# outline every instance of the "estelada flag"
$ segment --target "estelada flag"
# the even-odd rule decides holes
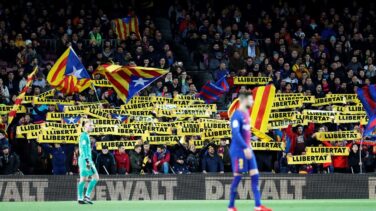
[[[66,94],[80,93],[91,85],[91,81],[90,76],[78,57],[74,51],[72,47],[69,47],[61,56],[56,62],[51,69],[48,74],[47,79],[48,83],[53,87],[63,93]]]
[[[114,64],[109,65],[105,64],[98,67],[96,72],[106,76],[107,80],[112,84],[114,89],[118,95],[124,102],[128,102],[134,95],[148,86],[153,82],[164,75],[169,72],[163,69],[153,68],[134,66],[126,66],[112,65]]]

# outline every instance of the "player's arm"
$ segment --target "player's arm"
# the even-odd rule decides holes
[[[235,141],[238,146],[243,149],[249,148],[248,147],[245,140],[244,139],[241,134],[240,121],[239,119],[235,117],[232,121],[231,124],[232,134],[233,140],[231,141]]]
[[[88,142],[89,144],[90,142],[90,140],[86,140],[89,138],[83,132],[80,136],[80,152],[83,159],[84,159],[86,163],[86,166],[89,170],[91,167],[90,162],[89,157],[90,159],[90,154],[88,153],[92,153],[88,150],[90,150],[90,146],[86,146]]]
[[[240,131],[241,131],[240,125],[240,121],[239,118],[235,117],[234,118],[231,123],[232,134],[233,140],[231,141],[235,141],[235,142],[239,147],[243,149],[245,156],[248,159],[250,159],[252,154],[251,151],[250,147],[246,144],[246,142],[242,136]]]

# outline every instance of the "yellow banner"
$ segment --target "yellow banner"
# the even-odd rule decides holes
[[[43,135],[79,135],[79,131],[76,129],[69,129],[55,130],[57,129],[53,130],[52,128],[48,128],[46,129],[42,131],[41,131]]]
[[[73,144],[78,144],[78,140],[79,136],[75,135],[48,135],[40,134],[38,137],[37,141],[40,143],[56,143]]]
[[[115,119],[90,119],[96,127],[96,125],[119,125],[123,123],[119,120]]]
[[[363,105],[356,105],[352,106],[346,106],[344,110],[344,113],[357,114],[361,114],[366,115],[366,113],[364,109]]]
[[[290,120],[295,118],[295,115],[299,114],[295,111],[288,111],[286,112],[272,112],[269,116],[269,121],[281,120],[290,119]]]
[[[34,96],[25,96],[21,103],[22,104],[31,104],[29,103],[33,102]]]
[[[35,105],[54,105],[58,104],[63,105],[74,105],[75,102],[70,100],[53,99],[44,98],[34,97],[33,101]]]
[[[80,113],[85,113],[85,110],[88,108],[92,108],[96,109],[100,108],[100,105],[98,104],[89,104],[85,105],[81,105],[69,106],[65,106],[64,108],[64,112],[67,113],[71,113],[75,114]]]
[[[285,149],[284,143],[280,142],[269,142],[251,141],[252,149],[258,151],[256,150],[269,151],[284,151]]]
[[[272,109],[272,110],[285,109],[301,108],[303,105],[303,100],[301,99],[295,99],[297,100],[287,101],[277,101],[273,102]]]
[[[230,124],[226,122],[227,123],[221,122],[203,122],[199,123],[199,125],[200,128],[211,129],[228,129],[230,128]]]
[[[329,98],[336,97],[340,97],[345,98],[347,104],[348,103],[352,102],[354,103],[358,103],[360,102],[357,96],[357,94],[328,94],[325,96]]]
[[[99,87],[112,87],[112,84],[107,80],[92,80],[93,85]]]
[[[321,155],[303,155],[291,156],[287,156],[287,160],[289,165],[304,164],[310,164],[317,163],[315,164],[322,163],[331,163],[331,156],[328,154],[325,154]]]
[[[29,131],[31,132],[27,132],[26,138],[29,139],[37,139],[39,135],[40,131]]]
[[[355,131],[336,131],[334,132],[319,132],[315,134],[317,134],[316,137],[319,141],[343,141],[354,140],[358,140],[362,138],[362,135],[359,133]]]
[[[2,115],[9,114],[9,113],[13,107],[14,106],[0,106],[0,115]],[[24,106],[19,106],[19,109],[18,107],[17,113],[26,113],[26,107]]]
[[[55,91],[57,90],[53,89],[50,89],[52,90],[49,90],[40,94],[40,95],[37,96],[42,99],[44,98],[51,97],[53,97],[55,95]]]
[[[210,139],[227,138],[231,138],[231,131],[230,129],[226,129],[224,130],[208,131],[204,131],[201,135],[201,139],[206,140],[206,139]]]
[[[211,113],[210,111],[206,110],[188,109],[178,109],[173,111],[173,116],[180,117],[190,117],[201,118],[210,117]]]
[[[265,85],[272,81],[272,78],[268,77],[243,77],[237,76],[239,77],[234,77],[234,85]]]
[[[176,143],[184,141],[184,136],[173,135],[165,136],[148,136],[146,135],[141,137],[144,142],[147,141],[152,145],[161,145],[159,144],[173,145],[178,144]]]
[[[141,103],[130,103],[123,105],[121,105],[121,109],[124,110],[145,110],[145,108],[149,109],[153,109],[154,105],[154,103],[152,102],[143,102]]]
[[[134,129],[124,128],[120,127],[120,129],[119,127],[115,133],[116,135],[129,136],[141,136],[146,134],[147,135],[146,131],[141,129]]]
[[[341,124],[342,123],[360,123],[361,120],[367,116],[363,114],[337,114],[335,117],[335,123]]]
[[[325,105],[340,104],[346,104],[346,98],[340,95],[335,95],[330,97],[326,96],[325,98],[316,98],[315,103],[311,105],[313,106],[321,106]]]
[[[347,147],[306,147],[306,151],[307,155],[314,155],[329,154],[333,156],[348,156],[350,151],[351,150]]]
[[[111,115],[108,113],[103,111],[103,109],[87,108],[83,111],[87,114],[95,118],[102,119],[111,119]]]
[[[204,146],[204,142],[206,141],[202,140],[190,140],[189,143],[191,145],[195,145],[196,149],[202,149]],[[218,146],[220,144],[220,140],[218,139],[214,140],[210,140],[210,143],[212,143]]]
[[[172,131],[171,127],[167,127],[147,126],[145,124],[145,127],[142,127],[142,129],[148,131],[149,133],[153,133],[161,135],[172,135]]]
[[[217,108],[216,104],[193,104],[189,105],[181,105],[177,106],[177,108],[185,110],[183,109],[197,109],[206,110],[210,110],[210,112],[217,112]]]
[[[67,113],[57,112],[48,112],[47,115],[46,120],[49,121],[61,121],[63,117],[64,118],[65,118],[73,116],[80,116],[80,115]]]
[[[122,141],[104,141],[96,142],[96,149],[98,150],[102,150],[103,146],[107,146],[109,150],[117,150],[119,145],[123,145],[125,148],[125,149],[129,150],[134,149],[134,148],[137,144],[140,141],[134,140],[126,140]]]
[[[113,125],[104,125],[100,126],[94,126],[93,131],[88,134],[92,135],[116,135],[118,131],[117,130],[117,126]]]
[[[113,114],[124,115],[128,115],[128,114],[125,110],[119,109],[102,109],[100,110],[106,113]]]
[[[52,128],[69,129],[74,129],[79,127],[79,124],[66,124],[51,122],[44,122],[46,123],[42,123],[42,128],[47,128],[45,127]]]
[[[191,128],[181,127],[177,129],[177,135],[182,135],[195,136],[200,135],[203,131],[204,133],[204,129],[202,128]]]
[[[292,127],[296,127],[298,125],[306,125],[307,122],[304,122],[304,121],[300,119],[290,120],[287,119],[285,120],[270,121],[268,125],[268,129],[282,129],[286,128],[290,125],[292,125]]]
[[[41,124],[27,124],[29,125],[25,125],[17,126],[16,130],[17,134],[27,134],[29,132],[33,132],[37,131],[38,132],[40,131],[42,127],[41,128]]]

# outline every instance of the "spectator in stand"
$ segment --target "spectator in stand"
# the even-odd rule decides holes
[[[224,167],[224,171],[226,172],[230,172],[232,171],[231,166],[231,161],[229,153],[229,147],[227,143],[229,141],[226,139],[221,139],[220,141],[220,145],[217,150],[217,153],[218,155],[222,160]]]
[[[7,138],[6,137],[6,132],[4,130],[0,130],[0,148],[1,148],[6,145],[9,147],[9,142]]]
[[[286,133],[289,137],[291,141],[291,145],[289,151],[291,153],[295,155],[301,155],[305,150],[306,145],[309,138],[313,133],[314,131],[314,125],[313,123],[309,123],[308,127],[304,132],[304,127],[302,126],[298,126],[297,129],[297,133],[293,132],[291,125],[286,129]]]
[[[207,151],[204,156],[202,160],[202,172],[205,173],[213,173],[215,172],[224,173],[224,165],[222,160],[218,155],[215,150],[213,146],[209,146]]]
[[[152,173],[153,167],[152,163],[153,155],[152,151],[151,151],[149,142],[144,142],[143,147],[143,157],[142,169],[144,173],[148,173],[148,174]]]
[[[102,151],[98,156],[96,160],[96,167],[98,171],[99,174],[108,174],[106,175],[115,174],[116,172],[116,163],[114,157],[111,153],[109,153],[108,147],[109,146],[105,145],[102,147]]]
[[[186,161],[189,172],[199,172],[200,162],[200,158],[198,153],[194,144],[190,144],[189,146],[189,150],[188,155]]]
[[[184,143],[180,146],[179,144],[179,148],[174,152],[174,162],[173,169],[176,175],[177,174],[189,173],[188,169],[186,161],[188,154],[188,144]]]
[[[131,152],[130,153],[131,169],[133,174],[140,174],[142,169],[142,161],[143,161],[141,152],[142,148],[142,146],[141,145],[137,145],[133,148],[135,149]]]
[[[117,174],[128,174],[130,171],[130,160],[128,155],[125,150],[125,146],[122,144],[121,143],[118,147],[118,150],[114,152],[116,153],[114,155],[116,164]]]
[[[16,174],[18,171],[20,165],[20,161],[18,155],[15,153],[10,151],[9,146],[10,145],[3,145],[2,148],[2,155],[0,155],[0,175],[7,175]]]
[[[363,160],[362,162],[363,157],[364,156],[360,157],[360,152],[359,147],[357,144],[353,144],[350,151],[349,158],[349,164],[350,172],[353,174],[357,174],[361,172],[361,168],[363,168]]]
[[[169,166],[170,158],[170,153],[166,148],[165,146],[161,145],[160,144],[157,148],[157,151],[154,153],[153,158],[153,170],[154,174],[157,174],[161,172],[165,174],[168,174],[169,172],[170,164]]]
[[[67,171],[67,154],[69,154],[69,150],[68,145],[65,145],[64,147],[59,144],[55,143],[53,148],[50,144],[43,144],[41,145],[44,151],[52,156],[52,173],[55,175],[66,175]]]

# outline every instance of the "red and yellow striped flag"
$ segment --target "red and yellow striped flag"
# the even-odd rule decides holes
[[[256,129],[263,133],[267,132],[267,127],[269,119],[269,117],[273,103],[275,95],[275,89],[274,85],[266,85],[268,86],[263,86],[257,87],[252,90],[254,100],[254,104],[250,110],[250,114],[251,124],[252,128]],[[230,119],[232,115],[235,110],[239,107],[239,103],[238,99],[235,99],[228,109],[228,115]]]
[[[139,28],[139,24],[137,16],[128,16],[124,18],[120,18],[112,20],[113,29],[117,35],[118,39],[123,40],[125,40],[130,36],[131,32],[134,32],[138,38],[138,39],[142,38],[140,37]]]
[[[31,86],[33,82],[35,75],[38,69],[38,67],[35,67],[33,71],[33,72],[28,75],[26,84],[23,88],[21,92],[17,97],[14,104],[12,109],[10,111],[8,117],[8,126],[10,125],[16,115],[19,108],[24,98],[26,93]]]
[[[153,82],[168,72],[163,69],[142,67],[136,66],[130,66],[108,65],[102,65],[98,67],[96,72],[106,76],[107,80],[112,84],[120,99],[121,99],[125,102],[127,102],[138,92],[145,88]]]

